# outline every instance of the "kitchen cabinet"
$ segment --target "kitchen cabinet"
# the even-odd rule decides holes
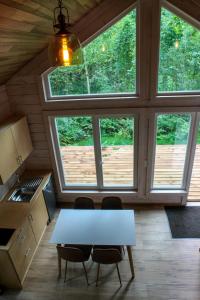
[[[25,275],[32,258],[36,248],[36,242],[33,234],[32,229],[28,221],[29,220],[26,220],[20,229],[20,231],[15,241],[11,247],[9,251],[10,256],[12,260],[13,264],[20,279],[20,281],[23,281]]]
[[[29,155],[33,149],[29,131],[26,119],[26,117],[22,117],[22,118],[10,121],[0,127],[0,145],[1,149],[0,162],[0,184],[4,184],[11,176]]]
[[[18,155],[20,162],[21,163],[27,158],[32,151],[33,150],[32,143],[30,136],[29,130],[27,122],[26,117],[24,117],[20,119],[11,126],[11,130],[13,135],[14,140],[17,150]]]
[[[0,159],[0,178],[1,183],[5,183],[9,178],[15,171],[19,166],[19,162],[18,155],[16,147],[10,127],[7,127],[7,128],[0,130],[0,146],[1,150]]]
[[[0,246],[0,285],[10,288],[22,288],[27,273],[30,265],[40,241],[46,228],[48,220],[48,215],[42,191],[52,174],[48,173],[43,176],[43,180],[35,192],[31,201],[29,202],[13,203],[9,201],[3,201],[0,205],[0,229],[2,230],[6,228],[10,230],[9,233],[8,242],[4,243],[2,242]],[[9,195],[5,198],[8,199]]]
[[[35,237],[37,243],[39,242],[46,227],[48,220],[48,215],[44,199],[42,192],[41,192],[37,198],[35,200],[30,213],[29,218],[30,223]]]

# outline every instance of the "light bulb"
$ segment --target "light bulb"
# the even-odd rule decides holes
[[[102,52],[105,52],[106,49],[104,43],[102,46]]]
[[[175,48],[178,49],[179,47],[179,42],[180,41],[176,40],[174,46],[175,44]]]

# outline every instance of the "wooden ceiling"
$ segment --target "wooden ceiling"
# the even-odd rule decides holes
[[[53,10],[57,4],[57,0],[0,0],[0,85],[5,83],[11,76],[30,60],[38,53],[48,46],[48,42],[53,32],[52,22],[53,20]],[[74,24],[91,10],[99,4],[103,0],[63,0],[63,2],[69,11],[70,19],[70,23]]]

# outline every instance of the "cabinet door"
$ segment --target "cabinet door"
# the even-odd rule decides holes
[[[41,238],[45,228],[47,224],[48,219],[48,215],[44,199],[42,192],[41,192],[33,205],[29,218],[37,244],[39,242]]]
[[[28,126],[27,122],[26,117],[25,117],[15,122],[17,123],[13,124],[11,128],[14,139],[18,153],[19,156],[21,156],[21,160],[24,161],[29,155],[32,152],[32,148],[33,149],[31,140]]]
[[[0,171],[1,183],[5,183],[16,170],[18,168],[19,164],[18,159],[18,155],[15,143],[13,139],[12,132],[10,128],[8,128],[0,131]]]
[[[15,241],[11,247],[9,251],[11,258],[19,277],[22,282],[24,278],[32,259],[34,253],[36,248],[36,244],[34,236],[30,225],[28,221],[29,220],[26,220],[21,229],[20,233]]]

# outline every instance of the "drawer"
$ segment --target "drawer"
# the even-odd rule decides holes
[[[30,225],[29,224],[28,220],[26,220],[26,221],[21,228],[17,237],[15,241],[12,245],[9,251],[9,253],[14,265],[20,279],[22,281],[29,265],[35,250],[36,246],[36,244],[34,236]]]

